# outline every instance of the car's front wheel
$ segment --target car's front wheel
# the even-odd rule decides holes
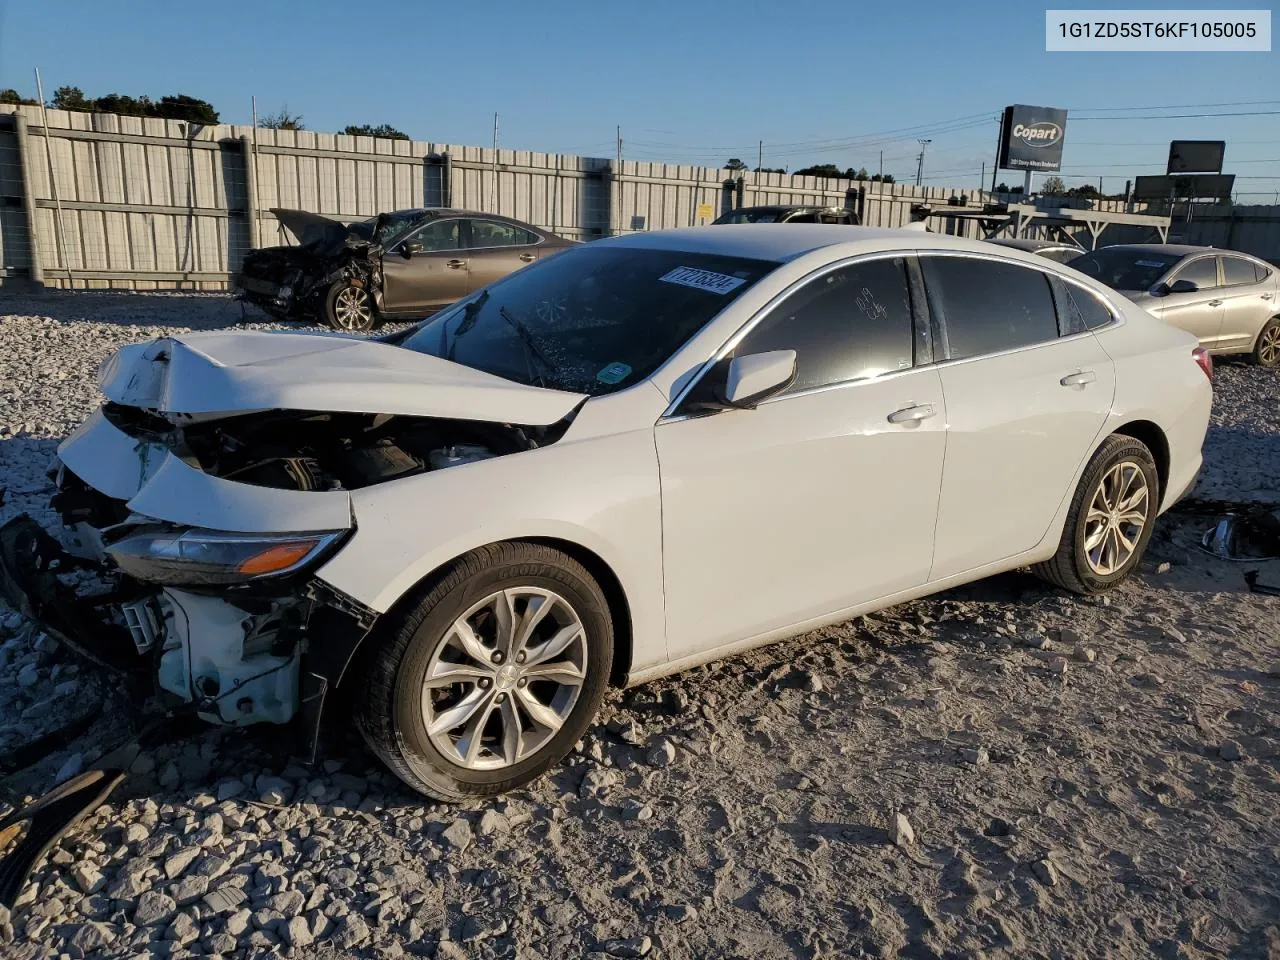
[[[366,332],[376,329],[380,324],[380,319],[373,299],[367,290],[348,281],[343,280],[333,284],[325,298],[324,307],[324,318],[328,325],[336,330],[348,332]]]
[[[529,783],[565,756],[584,732],[601,703],[612,665],[613,627],[607,601],[590,573],[574,559],[542,543],[508,542],[483,547],[461,558],[406,612],[397,619],[367,664],[356,722],[370,748],[411,788],[448,802],[496,795]]]
[[[1035,573],[1059,587],[1081,594],[1096,594],[1108,590],[1130,575],[1140,561],[1150,539],[1159,504],[1159,476],[1150,450],[1137,439],[1115,434],[1105,440],[1086,467],[1072,500],[1057,553],[1049,560],[1034,566]]]
[[[1280,317],[1272,317],[1263,327],[1254,346],[1253,358],[1259,365],[1270,368],[1280,366]]]

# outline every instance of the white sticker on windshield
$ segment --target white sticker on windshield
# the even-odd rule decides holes
[[[1168,265],[1167,263],[1161,261],[1141,260],[1135,261],[1135,265],[1143,267],[1150,267],[1155,268],[1164,267]]]
[[[722,295],[732,291],[746,282],[744,279],[700,269],[681,266],[676,268],[659,278],[662,281],[686,286]]]

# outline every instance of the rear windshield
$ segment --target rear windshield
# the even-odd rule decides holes
[[[710,320],[779,265],[770,261],[662,250],[637,249],[600,243],[575,247],[521,269],[427,320],[398,342],[406,348],[444,358],[518,382],[595,395],[617,391],[647,378]]]
[[[1070,266],[1116,290],[1140,291],[1150,289],[1175,264],[1181,259],[1180,255],[1142,251],[1116,247],[1107,247],[1090,252],[1070,261]]]

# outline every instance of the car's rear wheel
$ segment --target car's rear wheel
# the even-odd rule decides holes
[[[376,329],[380,324],[380,318],[372,297],[367,290],[348,281],[343,280],[332,285],[325,299],[325,320],[333,329],[348,332],[366,332]]]
[[[425,794],[449,802],[501,794],[537,778],[568,753],[595,715],[605,690],[612,662],[613,630],[608,604],[598,584],[581,564],[557,550],[541,544],[510,542],[486,546],[461,558],[395,622],[367,665],[356,720],[368,745],[408,785]]]
[[[1159,504],[1159,476],[1149,448],[1134,438],[1115,434],[1105,440],[1086,467],[1072,501],[1057,552],[1053,558],[1033,567],[1036,573],[1053,584],[1076,593],[1093,594],[1107,591],[1130,575],[1140,561],[1150,539]]]
[[[1280,366],[1280,317],[1273,317],[1263,327],[1256,342],[1253,352],[1253,359],[1261,366],[1272,368]]]

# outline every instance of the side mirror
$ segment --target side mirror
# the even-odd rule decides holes
[[[1193,293],[1199,290],[1198,284],[1193,281],[1184,279],[1182,280],[1177,280],[1167,286],[1167,292],[1172,293]]]
[[[416,254],[423,253],[423,245],[419,242],[409,242],[401,245],[401,254],[407,259]]]
[[[728,406],[741,409],[751,409],[764,400],[781,392],[793,383],[796,375],[796,350],[779,350],[733,358],[729,365],[724,390],[724,400]]]

